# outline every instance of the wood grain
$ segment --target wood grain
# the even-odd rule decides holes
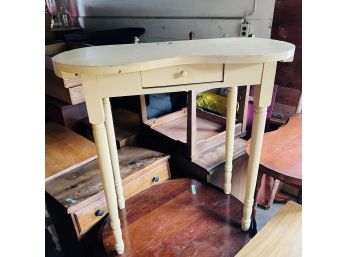
[[[73,105],[67,103],[55,98],[46,95],[45,100],[45,122],[56,122],[82,135],[80,125],[81,120],[88,118],[87,111],[85,102],[79,104]],[[82,136],[86,137],[85,135]]]
[[[302,115],[297,115],[290,118],[287,124],[277,130],[271,132],[265,133],[260,163],[263,168],[261,171],[271,176],[284,182],[290,183],[298,186],[302,185]],[[246,151],[249,155],[249,144]]]
[[[187,100],[188,104],[187,110],[188,110],[187,114],[186,129],[186,149],[187,155],[191,160],[192,161],[196,159],[197,155],[197,127],[196,102],[196,98],[197,94],[196,91],[192,90],[188,92]]]
[[[225,144],[220,145],[220,146],[213,150],[208,153],[200,155],[194,162],[196,164],[204,168],[211,175],[212,175],[217,167],[225,162]],[[233,152],[233,159],[235,159],[246,153],[246,141],[242,139],[238,138],[235,139],[235,140]]]
[[[245,192],[246,186],[246,173],[248,157],[244,152],[244,154],[233,160],[233,165],[231,187],[231,195],[232,195],[242,202],[244,201]],[[216,186],[224,190],[224,162],[214,169],[212,174],[207,176],[207,182]]]
[[[142,123],[146,123],[148,121],[147,110],[146,99],[145,95],[141,95],[139,96],[140,104],[139,113],[141,120]]]
[[[46,192],[56,199],[60,204],[66,208],[68,213],[74,212],[94,202],[103,197],[103,187],[100,175],[100,171],[98,165],[97,160],[95,160],[51,180],[46,183]],[[164,181],[167,178],[169,178],[169,168],[167,168],[167,161],[170,156],[162,153],[139,147],[128,146],[119,150],[119,159],[121,175],[123,182],[125,197],[131,197],[133,193],[145,188],[144,186],[140,186],[135,182],[134,186],[131,182],[138,180],[142,180],[142,176],[149,174],[151,178],[142,182],[149,186],[155,184],[149,182],[157,173],[160,177],[160,181]],[[165,176],[164,168],[168,174]],[[128,193],[128,183],[130,188]],[[74,201],[68,201],[69,198]],[[138,185],[140,187],[136,189]]]
[[[78,134],[56,123],[49,122],[51,123],[46,123],[45,136],[45,175],[46,181],[64,173],[80,166],[88,162],[97,158],[95,145],[91,142]]]
[[[290,201],[280,210],[280,212],[268,222],[256,236],[252,238],[248,244],[235,256],[237,257],[247,257],[251,256],[266,257],[298,257],[302,256],[302,207],[294,202]]]
[[[161,133],[175,140],[182,141],[180,142],[187,143],[187,116],[185,116],[175,119],[154,127],[152,129]],[[217,123],[197,117],[196,120],[196,143],[204,139],[207,139],[224,131],[225,127]]]
[[[168,122],[173,121],[180,118],[188,116],[187,115],[187,107],[185,107],[180,110],[175,112],[164,115],[160,117],[149,119],[145,124],[149,125],[151,128],[157,126],[164,124]]]
[[[202,184],[197,181],[188,179],[174,179],[151,188],[127,200],[127,209],[120,212],[120,216],[125,247],[125,252],[123,256],[131,257],[160,256],[182,256],[229,257],[235,255],[249,240],[249,234],[240,230],[239,220],[242,214],[242,203],[232,196],[228,196],[211,186]],[[107,256],[115,256],[114,247],[114,242],[109,221],[107,221],[101,231],[101,236]],[[193,185],[195,190],[191,191]]]
[[[108,211],[106,201],[104,196],[97,201],[86,207],[80,210],[79,210],[75,213],[73,213],[78,229],[79,233],[79,235],[83,235],[84,234],[90,229],[100,220],[106,215],[108,214]],[[96,214],[98,210],[104,212],[103,215],[98,216]]]
[[[81,84],[73,87],[66,88],[65,89],[63,80],[55,76],[54,72],[48,69],[45,69],[45,93],[48,95],[56,98],[73,105],[81,103],[85,101],[85,99],[83,89]]]
[[[128,145],[136,145],[138,135],[140,134],[141,128],[139,119],[139,115],[135,113],[122,108],[116,108],[112,110],[115,131],[116,141],[118,149]],[[88,119],[89,118],[85,118],[80,121],[80,126],[83,131],[84,136],[93,141],[94,139],[92,131],[92,127]]]
[[[222,116],[206,111],[200,108],[196,108],[197,116],[198,117],[215,122],[219,124],[224,125],[226,124],[226,118]]]
[[[170,179],[170,170],[168,162],[163,162],[165,163],[159,163],[158,166],[153,168],[139,177],[137,177],[130,181],[128,181],[125,179],[123,184],[124,194],[125,199],[128,199],[146,189],[157,184],[165,181],[169,179]],[[158,181],[154,181],[155,177],[158,177]]]

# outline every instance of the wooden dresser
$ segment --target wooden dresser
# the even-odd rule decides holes
[[[108,213],[97,160],[92,161],[53,179],[46,182],[46,193],[65,209],[67,214],[71,216],[77,237],[80,238],[95,224]],[[120,165],[125,197],[127,199],[143,190],[161,182],[169,179],[170,175],[168,163],[169,155],[139,147],[127,146],[119,150],[119,155]]]
[[[95,155],[95,148],[93,143],[72,131],[57,124],[49,123],[46,127],[46,185],[45,183],[47,209],[54,224],[65,256],[94,256],[97,250],[93,248],[95,244],[88,243],[97,239],[96,233],[99,224],[108,213],[98,162]],[[125,146],[119,150],[119,159],[125,200],[152,186],[167,180],[171,177],[168,161],[169,155],[136,146]],[[78,146],[79,151],[73,151]]]

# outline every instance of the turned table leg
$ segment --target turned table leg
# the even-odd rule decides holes
[[[118,206],[121,210],[125,208],[125,202],[122,185],[122,179],[120,174],[120,170],[116,142],[115,133],[110,103],[109,98],[103,98],[103,104],[105,116],[105,123],[110,153],[114,178],[118,201]]]
[[[252,132],[251,142],[250,149],[250,154],[248,162],[247,173],[246,189],[244,201],[243,215],[242,224],[242,228],[245,232],[249,229],[250,223],[250,218],[252,213],[253,199],[256,183],[257,177],[257,173],[259,166],[263,137],[266,118],[267,111],[266,107],[262,108],[256,107],[253,119]]]
[[[261,187],[262,179],[263,175],[262,171],[259,170],[257,177],[257,179],[254,195],[254,200],[252,212],[252,216],[256,221],[256,214],[257,200],[258,194]]]
[[[225,156],[225,171],[224,186],[224,190],[225,194],[231,194],[232,172],[232,168],[234,144],[235,129],[235,125],[236,111],[237,101],[238,87],[231,87],[227,89],[227,111],[226,118],[227,116],[226,123],[226,133]]]
[[[255,108],[252,127],[252,132],[250,146],[250,151],[247,170],[246,179],[246,188],[244,200],[243,215],[241,223],[242,230],[246,231],[249,229],[251,222],[251,218],[253,206],[253,200],[258,172],[261,154],[264,131],[267,113],[267,107],[270,105],[272,97],[275,73],[276,69],[276,63],[265,63],[263,69],[263,73],[261,81],[261,85],[255,86],[254,103]]]
[[[116,194],[113,174],[108,143],[108,139],[106,129],[104,122],[99,124],[92,124],[93,128],[93,133],[97,150],[98,156],[98,160],[101,173],[102,180],[110,218],[110,222],[114,236],[116,240],[116,250],[118,254],[122,254],[124,251],[124,243],[122,237],[122,233],[120,221],[118,214],[117,194]]]

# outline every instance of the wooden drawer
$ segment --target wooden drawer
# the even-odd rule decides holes
[[[77,228],[81,236],[85,233],[101,219],[107,214],[108,214],[108,210],[106,202],[104,195],[102,198],[82,209],[73,214],[75,219]]]
[[[142,82],[142,87],[145,88],[165,86],[180,85],[196,83],[217,82],[223,81],[223,64],[191,64],[187,65],[183,65],[157,69],[143,71],[141,72]]]
[[[63,77],[64,87],[67,88],[73,87],[80,86],[82,85],[82,81],[80,75],[76,74],[66,73],[63,72]]]
[[[127,178],[123,180],[123,185],[124,195],[126,200],[138,193],[150,187],[159,183],[167,180],[170,178],[170,174],[168,161],[165,161],[160,164],[156,164],[156,167],[150,167],[148,171],[143,171],[140,175],[134,174],[133,178]],[[108,214],[108,210],[104,194],[103,193],[101,198],[89,205],[77,211],[73,214],[79,238],[84,234],[90,229],[101,219],[107,214]],[[102,215],[98,215],[98,211],[103,213]]]
[[[139,177],[138,177],[124,185],[124,193],[125,199],[127,199],[144,190],[150,187],[159,183],[167,180],[170,178],[170,174],[168,162],[166,161],[161,164],[157,167],[150,170],[150,171]]]

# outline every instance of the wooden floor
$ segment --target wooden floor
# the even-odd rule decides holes
[[[123,237],[125,244],[125,253],[121,256],[134,257],[156,257],[173,256],[227,257],[234,256],[249,240],[249,234],[240,230],[240,222],[242,215],[242,203],[231,195],[226,195],[213,186],[200,184],[197,180],[185,179],[175,179],[163,183],[142,192],[126,201],[126,209],[121,211],[120,215],[122,226]],[[118,256],[113,247],[115,243],[111,231],[109,220],[107,220],[101,230],[101,237],[106,256]]]

